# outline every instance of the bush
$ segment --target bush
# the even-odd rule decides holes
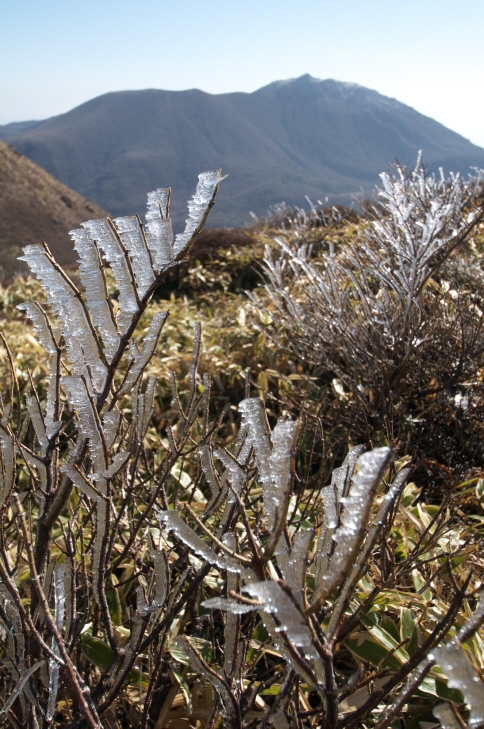
[[[271,426],[262,400],[246,397],[239,405],[241,420],[235,439],[220,437],[231,409],[213,413],[210,373],[199,374],[201,336],[197,325],[186,386],[180,391],[175,373],[171,377],[171,416],[161,420],[156,378],[147,373],[168,314],[156,307],[150,322],[147,310],[156,290],[193,242],[215,200],[221,173],[205,173],[200,179],[184,233],[172,239],[167,189],[150,193],[146,227],[135,218],[90,222],[72,234],[80,257],[81,292],[42,245],[25,248],[25,258],[44,288],[45,303],[22,303],[51,362],[46,388],[21,388],[14,356],[7,347],[12,382],[3,402],[0,424],[0,618],[2,633],[3,718],[13,726],[128,727],[226,726],[235,729],[270,726],[385,727],[432,720],[432,710],[445,727],[465,716],[464,699],[471,705],[470,725],[482,723],[484,711],[479,698],[480,679],[475,670],[483,663],[484,604],[477,602],[482,561],[469,495],[482,500],[482,482],[466,484],[458,499],[446,498],[440,507],[421,503],[405,462],[394,460],[391,448],[351,448],[328,486],[315,445],[321,437],[313,423],[280,418]]]
[[[344,438],[367,442],[386,441],[424,459],[437,461],[460,477],[469,465],[469,451],[462,442],[481,432],[483,404],[480,372],[484,363],[484,335],[482,316],[484,301],[484,278],[480,253],[466,246],[484,219],[484,208],[479,203],[481,176],[464,181],[458,176],[436,178],[427,174],[420,159],[410,172],[397,164],[394,175],[381,174],[380,203],[350,241],[335,243],[328,232],[316,246],[309,242],[311,229],[304,222],[275,239],[280,251],[277,258],[268,246],[263,268],[266,279],[265,297],[252,297],[275,325],[265,330],[278,349],[288,354],[310,377],[309,397],[322,403],[320,412],[330,430],[342,429]],[[439,439],[452,419],[463,434],[457,448],[450,437]],[[438,421],[432,438],[428,430]],[[457,251],[461,258],[451,257]]]

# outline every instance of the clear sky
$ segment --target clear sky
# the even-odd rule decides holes
[[[54,116],[107,91],[152,88],[179,90],[197,87],[208,92],[252,91],[275,80],[291,78],[307,73],[316,77],[356,82],[394,98],[437,120],[476,143],[484,147],[484,0],[271,0],[0,0],[0,124]]]

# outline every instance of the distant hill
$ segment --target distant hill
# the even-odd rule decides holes
[[[146,90],[109,93],[94,99],[70,111],[41,123],[29,122],[31,128],[0,128],[0,137],[6,133],[9,143],[75,190],[117,215],[144,213],[146,192],[160,186],[173,186],[173,216],[179,228],[186,214],[186,201],[193,192],[199,171],[221,167],[230,175],[221,188],[217,206],[210,215],[210,226],[237,226],[249,221],[249,210],[263,216],[271,204],[284,200],[289,204],[303,204],[305,194],[315,200],[328,198],[333,202],[348,202],[354,192],[371,192],[380,172],[396,159],[412,165],[421,148],[428,168],[468,172],[470,166],[484,167],[484,150],[410,107],[361,86],[329,80],[322,81],[307,75],[292,80],[275,82],[255,92],[213,95],[197,90],[180,91]]]
[[[104,217],[108,214],[97,205],[90,202],[66,186],[7,144],[0,141],[0,279],[8,276],[15,271],[25,269],[24,265],[17,260],[23,246],[46,241],[60,264],[65,266],[74,264],[77,256],[70,243],[68,232],[87,219]]]

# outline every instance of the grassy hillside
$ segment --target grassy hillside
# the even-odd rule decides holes
[[[46,241],[61,265],[73,265],[76,259],[69,237],[68,232],[79,225],[83,220],[105,217],[106,213],[102,208],[80,196],[7,144],[0,142],[0,188],[2,192],[0,200],[0,264],[3,277],[8,276],[17,270],[25,270],[25,265],[17,260],[23,246],[42,241]]]

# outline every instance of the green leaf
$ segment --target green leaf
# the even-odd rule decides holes
[[[99,639],[88,635],[83,635],[81,638],[81,643],[82,651],[87,658],[103,672],[105,672],[111,665],[114,659],[114,653],[109,645],[108,645]]]
[[[428,587],[420,593],[420,590],[425,586],[426,582],[420,573],[416,569],[412,569],[412,578],[415,589],[417,593],[421,594],[424,600],[428,602],[432,601],[432,592]]]
[[[103,672],[107,671],[111,665],[114,659],[114,653],[111,647],[96,637],[85,634],[81,636],[81,648],[84,655],[98,668]],[[138,669],[132,669],[127,678],[128,682],[142,683],[144,685],[148,685],[149,677]]]
[[[399,670],[402,664],[394,654],[389,655],[388,650],[382,645],[377,640],[374,636],[366,632],[355,634],[345,640],[345,644],[352,654],[375,667],[387,668],[395,672]]]
[[[406,640],[411,638],[414,632],[416,626],[416,622],[410,609],[404,607],[401,609],[400,620],[400,636],[402,641]]]

